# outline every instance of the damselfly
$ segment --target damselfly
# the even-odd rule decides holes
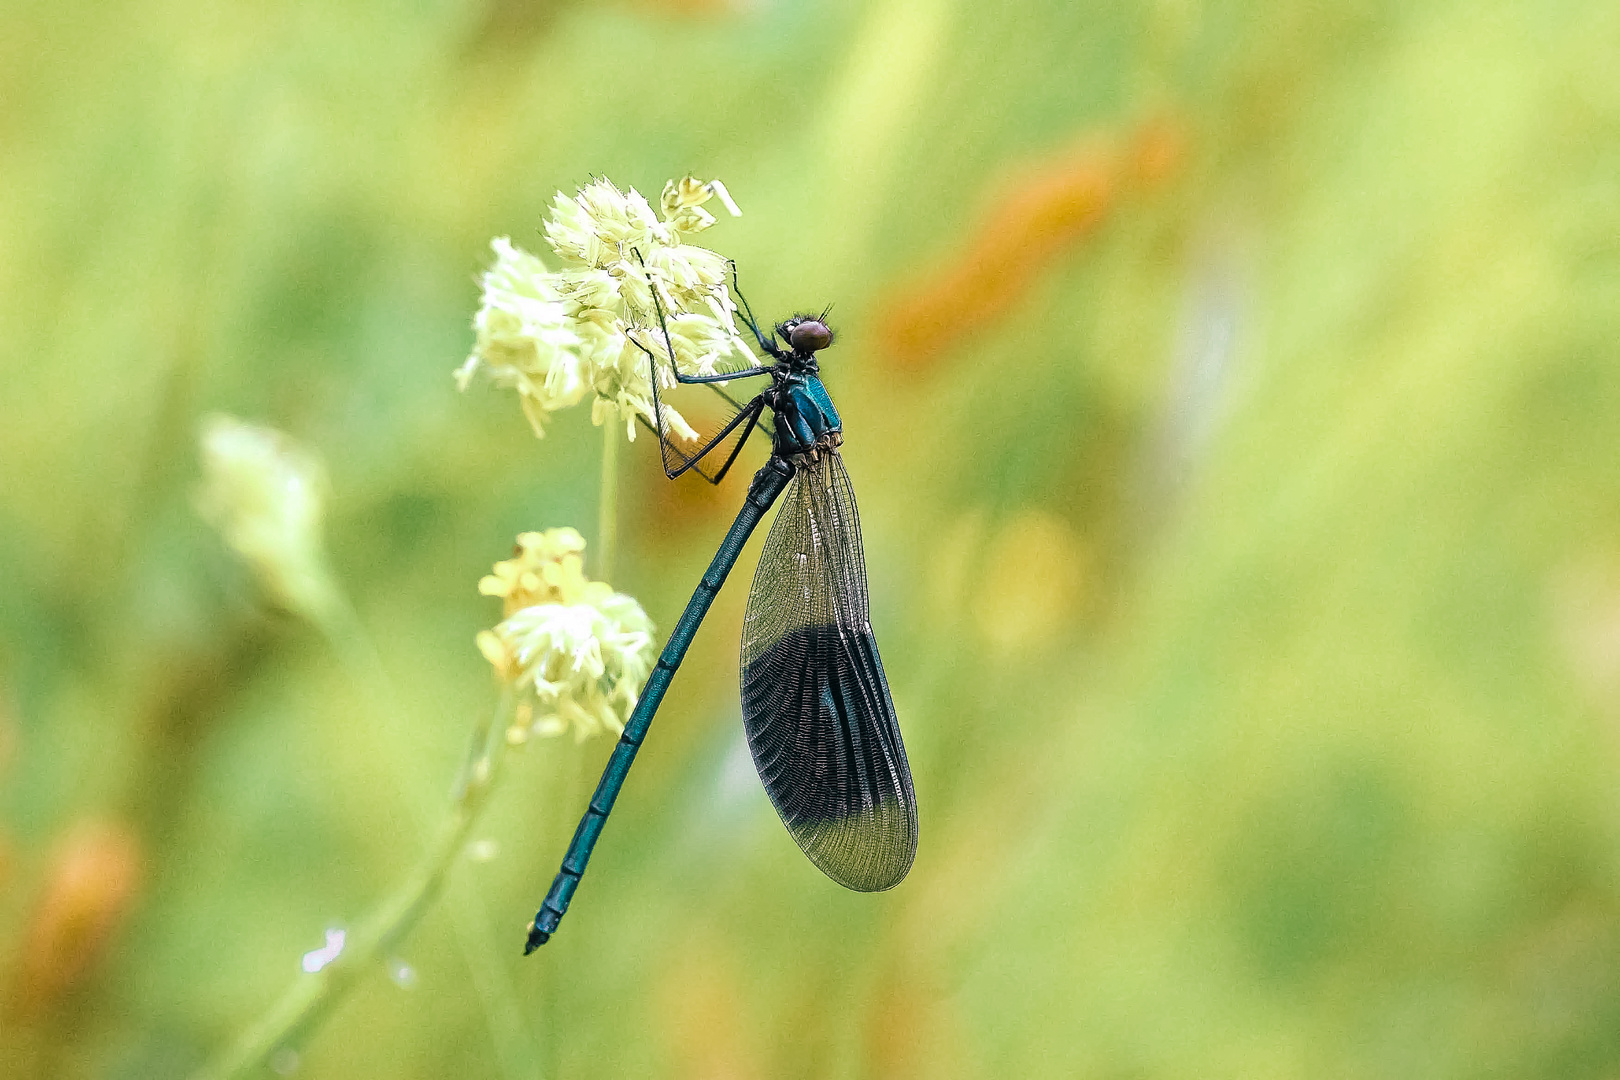
[[[841,885],[860,892],[891,889],[907,875],[917,847],[917,815],[911,776],[886,679],[870,625],[864,557],[854,493],[840,456],[842,422],[820,378],[817,355],[834,341],[824,315],[795,315],[764,334],[744,300],[743,317],[770,363],[712,376],[687,376],[677,370],[662,308],[657,309],[671,369],[680,383],[715,383],[765,375],[772,381],[710,439],[688,454],[665,439],[655,354],[643,347],[652,370],[655,416],[666,475],[673,479],[691,470],[718,484],[768,409],[772,415],[770,458],[753,478],[743,507],[675,626],[617,743],[553,883],[527,934],[526,954],[548,941],[568,908],[600,833],[665,692],[709,607],[755,527],[786,488],[786,498],[765,542],[748,600],[741,645],[741,700],[745,731],[760,779],[785,826],[812,863]],[[700,463],[711,454],[717,459],[739,426],[742,431],[719,467],[711,472]]]

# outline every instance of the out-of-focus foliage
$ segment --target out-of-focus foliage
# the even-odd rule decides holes
[[[722,176],[746,213],[712,232],[755,307],[776,316],[833,302],[841,339],[825,360],[865,521],[875,623],[913,760],[923,835],[912,877],[883,896],[846,894],[807,865],[774,819],[740,747],[735,654],[750,555],[700,633],[558,940],[524,961],[520,945],[608,744],[537,741],[514,758],[470,861],[397,958],[415,977],[367,980],[287,1066],[310,1078],[726,1076],[1599,1077],[1620,1070],[1620,7],[1610,3],[1071,3],[1058,0],[575,4],[114,3],[9,6],[0,23],[0,1072],[9,1077],[170,1077],[194,1068],[275,998],[328,928],[354,919],[410,865],[439,816],[469,728],[496,696],[473,636],[495,618],[475,583],[519,531],[594,522],[600,432],[564,414],[540,442],[495,392],[453,392],[491,236],[533,246],[548,198],[597,174],[652,194],[671,175]],[[215,408],[283,427],[327,459],[332,563],[378,644],[398,705],[366,692],[312,630],[273,611],[193,508],[197,423]],[[617,580],[667,631],[740,501],[746,470],[718,490],[665,482],[648,443],[624,451]]]

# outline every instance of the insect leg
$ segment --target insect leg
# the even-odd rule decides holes
[[[774,334],[768,339],[762,332],[748,302],[740,290],[736,262],[731,259],[730,263],[733,279],[733,293],[741,304],[744,321],[755,337],[761,349],[776,359],[783,359],[783,354],[775,342]]]
[[[633,343],[649,357],[649,380],[653,395],[656,427],[655,432],[659,440],[666,476],[672,480],[696,466],[702,458],[716,447],[740,424],[747,420],[748,426],[726,463],[727,468],[735,458],[741,444],[751,432],[764,406],[763,394],[743,406],[742,410],[706,443],[690,454],[671,443],[666,435],[661,403],[657,388],[656,356],[651,351],[632,338]],[[699,469],[699,473],[712,483],[719,483],[719,477],[710,477]],[[719,475],[724,476],[724,467]]]

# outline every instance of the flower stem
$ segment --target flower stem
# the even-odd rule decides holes
[[[601,466],[597,538],[597,577],[611,585],[617,545],[617,503],[618,471],[617,462],[619,441],[617,437],[618,424],[610,419],[601,426],[604,433]]]
[[[493,716],[475,729],[468,755],[456,780],[450,812],[414,870],[360,922],[341,953],[321,970],[301,976],[263,1016],[242,1033],[238,1040],[196,1074],[194,1080],[221,1080],[248,1075],[284,1049],[294,1049],[362,976],[375,969],[412,928],[441,889],[447,873],[462,850],[498,779],[507,743],[505,735],[514,711],[514,694],[508,688]]]

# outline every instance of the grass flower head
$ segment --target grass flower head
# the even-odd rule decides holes
[[[483,301],[474,323],[477,336],[473,352],[456,374],[463,390],[477,370],[486,370],[497,385],[515,389],[537,435],[549,414],[591,396],[593,424],[625,423],[628,438],[634,440],[637,418],[655,424],[651,379],[657,377],[661,388],[675,385],[668,355],[684,374],[716,374],[731,364],[750,366],[756,361],[737,331],[734,303],[726,286],[727,259],[689,240],[717,221],[703,206],[716,197],[733,216],[741,213],[722,184],[689,177],[665,184],[658,211],[633,188],[623,192],[607,179],[594,180],[572,196],[557,192],[542,232],[562,268],[550,272],[539,258],[500,238],[493,242],[497,263],[483,276]],[[697,434],[679,413],[666,405],[662,410],[668,434],[692,441]],[[669,342],[660,329],[660,308],[667,321]]]
[[[529,735],[558,735],[571,729],[579,741],[602,731],[621,732],[655,661],[651,622],[635,599],[613,591],[606,583],[586,579],[583,572],[584,540],[576,530],[565,528],[520,534],[513,558],[496,564],[492,573],[479,581],[480,592],[503,600],[503,620],[493,629],[478,634],[478,646],[499,677],[517,687],[525,698],[512,736],[519,741]]]
[[[320,459],[277,430],[218,413],[204,419],[199,437],[204,480],[195,500],[200,513],[220,531],[229,546],[250,565],[271,597],[291,611],[317,621],[333,602],[333,589],[325,558],[321,527],[329,482]]]
[[[456,374],[458,386],[464,390],[477,369],[485,369],[497,385],[516,390],[524,412],[537,436],[544,435],[544,419],[552,412],[580,402],[587,388],[586,371],[579,349],[581,341],[568,316],[567,306],[538,258],[515,247],[507,237],[498,237],[490,243],[497,260],[482,277],[483,301],[474,319],[475,349]]]

